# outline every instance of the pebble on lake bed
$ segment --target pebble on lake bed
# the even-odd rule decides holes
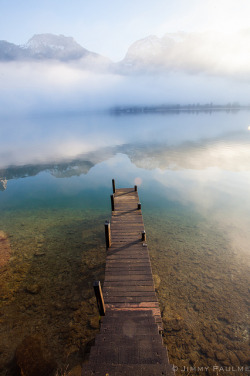
[[[34,256],[36,257],[40,257],[45,256],[46,253],[43,251],[37,250],[36,252],[35,250]]]
[[[157,290],[159,288],[161,281],[160,277],[156,274],[154,274],[153,277],[155,288]]]
[[[10,242],[9,244],[8,236],[4,231],[0,230],[0,268],[6,265],[10,259],[11,251]]]
[[[29,284],[31,285],[27,285],[25,288],[25,290],[27,293],[34,294],[34,295],[39,293],[41,290],[41,286],[37,284]]]

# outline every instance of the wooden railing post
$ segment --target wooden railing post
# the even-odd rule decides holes
[[[137,193],[137,185],[136,186],[135,184],[134,189]]]
[[[101,285],[100,281],[95,281],[93,284],[93,286],[97,302],[97,304],[100,316],[105,316],[105,306],[102,292]]]
[[[111,244],[111,232],[110,223],[107,219],[107,221],[105,221],[105,235],[106,245],[106,249],[110,248]]]
[[[114,211],[115,210],[114,199],[114,195],[115,194],[111,195],[111,210]]]
[[[141,203],[138,203],[138,210],[141,210]]]
[[[146,233],[144,230],[142,233],[142,241],[146,241]]]
[[[112,183],[113,193],[117,192],[116,191],[115,183],[115,179],[112,179]]]

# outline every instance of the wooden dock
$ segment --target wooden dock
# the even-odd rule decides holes
[[[156,296],[142,215],[136,186],[133,188],[115,189],[115,182],[113,181],[113,194],[111,198],[112,214],[111,223],[105,223],[107,252],[105,278],[102,295],[99,283],[96,283],[97,300],[100,312],[102,316],[100,332],[95,339],[95,344],[91,349],[89,363],[83,367],[82,376],[127,376],[158,376],[162,375],[173,376],[174,373],[168,359],[167,350],[163,344],[161,333],[163,326],[158,301]]]

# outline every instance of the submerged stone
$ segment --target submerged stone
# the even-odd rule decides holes
[[[11,254],[11,250],[10,243],[8,237],[8,236],[4,231],[0,230],[0,269],[4,267],[8,262],[10,258]]]
[[[157,290],[159,288],[161,281],[160,277],[156,274],[154,274],[153,277],[155,288]]]
[[[41,290],[41,286],[37,284],[30,284],[32,285],[27,285],[25,289],[26,292],[31,294],[35,294],[34,295],[39,293]]]
[[[82,372],[82,367],[79,365],[76,366],[69,371],[68,376],[81,376]]]
[[[36,252],[35,250],[34,256],[36,257],[40,257],[45,256],[46,253],[43,251],[37,250]]]
[[[20,369],[21,376],[52,376],[56,368],[56,364],[47,351],[41,340],[38,336],[26,336],[16,350],[15,356],[17,365]]]

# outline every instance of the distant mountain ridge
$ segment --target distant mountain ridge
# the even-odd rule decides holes
[[[39,34],[33,36],[25,45],[19,46],[9,42],[5,41],[0,41],[0,61],[27,60],[36,60],[53,59],[63,61],[77,60],[82,59],[88,57],[97,58],[102,56],[95,53],[87,50],[80,45],[71,37],[67,37],[63,35],[45,34]]]
[[[187,33],[183,32],[173,33],[168,33],[160,38],[154,35],[148,36],[133,43],[129,48],[124,58],[118,62],[113,62],[108,58],[84,48],[71,37],[67,37],[63,35],[43,34],[34,35],[25,45],[20,46],[4,41],[0,41],[0,61],[31,61],[56,60],[64,62],[80,62],[82,68],[86,67],[93,71],[96,67],[100,70],[124,75],[143,74],[159,74],[167,72],[183,72],[189,74],[200,74],[219,76],[229,76],[249,81],[250,73],[250,56],[246,47],[250,44],[250,28],[230,35],[216,32],[199,32]]]

